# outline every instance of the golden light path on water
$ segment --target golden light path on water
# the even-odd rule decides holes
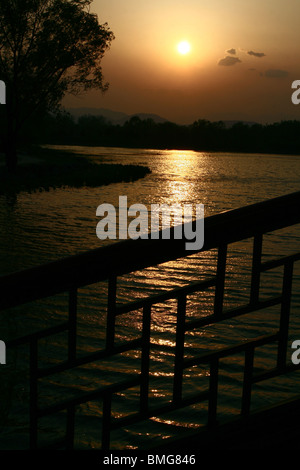
[[[98,163],[130,163],[148,165],[152,171],[151,175],[132,183],[120,183],[98,188],[66,188],[31,194],[21,193],[14,202],[0,197],[0,222],[3,228],[0,234],[0,256],[2,273],[21,269],[92,249],[116,241],[110,240],[100,241],[96,236],[96,208],[103,203],[109,203],[118,208],[119,196],[126,195],[129,204],[144,204],[149,211],[151,204],[204,204],[207,216],[299,190],[300,158],[295,156],[250,155],[168,150],[117,149],[76,147],[68,150],[84,154]],[[117,299],[121,304],[179,287],[214,274],[216,270],[216,250],[195,255],[146,269],[118,279]],[[153,305],[151,321],[149,404],[157,406],[170,402],[172,395],[177,305],[175,299]],[[124,379],[127,374],[136,375],[140,370],[140,350],[120,354],[117,358],[93,363],[53,377],[41,385],[42,402],[49,403],[63,394],[64,398]],[[247,340],[272,331],[272,320],[279,315],[275,308],[229,322],[190,331],[185,335],[185,356],[189,357],[242,340]],[[133,426],[113,433],[112,442],[114,447],[137,447],[146,443],[151,439],[154,443],[182,431],[203,425],[206,417],[207,406],[206,402],[183,409],[179,416],[169,415],[156,417],[141,426]],[[80,289],[78,300],[78,354],[93,353],[105,345],[107,282]],[[8,313],[2,326],[16,335],[59,323],[66,318],[66,294],[17,309],[13,316]],[[249,293],[252,239],[229,247],[226,283],[225,307],[236,306],[247,301]],[[220,409],[225,417],[236,415],[239,410],[241,390],[243,357],[238,355],[222,363],[220,378]],[[83,448],[96,448],[99,444],[100,433],[99,418],[102,413],[102,404],[94,401],[78,407],[77,424],[81,431],[76,434],[76,443]],[[299,250],[299,228],[293,227],[274,235],[267,236],[264,249],[266,260],[275,255],[287,254]],[[8,408],[12,426],[4,434],[2,442],[15,441],[17,435],[21,447],[26,439],[21,430],[26,424],[26,399],[16,398]],[[116,343],[139,337],[142,330],[142,309],[116,318]],[[214,289],[191,295],[187,298],[187,320],[205,317],[213,311]],[[196,366],[186,370],[183,379],[183,395],[200,392],[208,388],[209,368]],[[57,362],[65,356],[66,336],[60,335],[45,340],[40,344],[41,365]],[[119,417],[138,410],[138,387],[114,395],[112,407],[113,416]],[[256,389],[256,404],[268,403],[280,395],[282,399],[288,392],[288,384],[273,383]],[[299,271],[297,267],[291,318],[292,334],[300,337],[299,318]],[[263,295],[275,294],[281,287],[281,272],[264,277]],[[54,422],[46,421],[41,424],[42,434],[46,439],[64,426],[63,417]],[[267,347],[257,354],[257,365],[263,368],[270,366],[273,356]],[[20,351],[15,359],[16,370],[26,370],[27,351]],[[12,388],[15,397],[26,396],[26,384],[21,382]]]

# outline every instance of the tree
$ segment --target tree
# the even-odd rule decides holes
[[[0,0],[0,79],[4,81],[7,87],[5,142],[4,149],[6,157],[6,164],[9,171],[14,171],[17,166],[17,147],[22,126],[32,115],[49,112],[59,108],[62,99],[67,93],[76,94],[95,88],[105,92],[109,85],[104,82],[101,65],[101,59],[115,37],[106,24],[99,24],[97,15],[90,12],[91,0]]]

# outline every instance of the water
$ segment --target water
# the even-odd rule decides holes
[[[204,204],[206,216],[265,200],[300,190],[300,156],[286,156],[218,153],[166,150],[72,147],[62,147],[80,155],[85,155],[97,162],[149,165],[153,173],[133,183],[120,183],[98,188],[59,189],[31,194],[21,193],[13,200],[0,196],[0,274],[5,274],[92,249],[115,241],[100,241],[96,236],[96,208],[103,203],[110,203],[118,207],[120,194],[128,196],[128,206],[137,202],[149,208],[151,204]],[[148,269],[119,280],[118,301],[125,302],[152,293],[186,284],[214,272],[216,255],[213,250],[205,255],[194,256]],[[171,397],[176,316],[176,302],[169,301],[154,307],[152,315],[152,342],[150,372],[150,404],[166,403]],[[126,373],[135,374],[138,370],[139,356],[137,352],[124,354],[118,358],[103,365],[93,364],[52,378],[41,386],[42,403],[47,403],[54,398],[71,396],[79,390],[85,391],[123,379]],[[2,448],[26,446],[28,388],[26,379],[27,352],[20,349],[12,359],[2,392]],[[201,349],[206,350],[273,332],[274,318],[278,318],[278,310],[273,308],[226,324],[193,331],[186,338],[186,353],[191,356]],[[114,433],[112,446],[134,448],[175,434],[179,431],[199,425],[205,420],[205,404],[186,408],[179,416],[171,415],[156,418],[143,425],[135,426]],[[80,290],[78,344],[80,353],[93,352],[103,346],[107,287],[105,283]],[[62,295],[5,313],[1,325],[1,339],[18,335],[60,322],[66,315],[65,296]],[[238,305],[248,300],[251,240],[231,246],[229,253],[226,306]],[[220,411],[225,417],[238,413],[241,392],[242,356],[222,362]],[[95,401],[80,407],[77,413],[76,445],[86,448],[94,448],[99,445],[101,404]],[[265,238],[264,251],[266,258],[299,251],[299,227],[292,227]],[[256,404],[264,405],[295,392],[300,383],[294,378],[289,381],[274,380],[256,387]],[[64,357],[66,336],[61,335],[43,342],[40,347],[41,364],[59,360]],[[120,318],[116,331],[118,342],[139,336],[141,330],[141,312]],[[212,310],[213,291],[209,290],[206,294],[196,294],[189,299],[187,311],[189,319],[206,315]],[[184,376],[184,394],[207,388],[208,370],[193,367]],[[136,390],[114,396],[113,412],[116,417],[136,411]],[[299,267],[295,269],[290,336],[294,339],[300,338],[299,317]],[[64,417],[57,416],[52,419],[41,421],[41,435],[48,439],[57,434],[63,425]],[[263,295],[270,295],[279,291],[281,284],[280,272],[276,271],[272,276],[266,274]],[[273,351],[266,347],[257,353],[257,366],[264,368],[272,366]]]

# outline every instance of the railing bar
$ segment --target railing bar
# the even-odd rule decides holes
[[[105,393],[103,397],[103,407],[102,428],[102,451],[108,451],[110,446],[111,421],[111,412],[112,398],[112,394],[110,393]]]
[[[50,442],[51,443],[45,444],[45,443],[39,446],[39,450],[48,450],[52,449],[56,450],[59,448],[65,448],[67,444],[65,436],[64,438],[59,438],[54,441]]]
[[[143,319],[142,342],[141,370],[140,402],[140,408],[141,412],[148,410],[149,386],[149,379],[150,357],[150,345],[151,323],[151,305],[145,305],[143,311]]]
[[[226,266],[227,250],[227,244],[221,244],[218,249],[217,273],[215,296],[214,309],[214,315],[218,317],[222,316],[223,306],[224,291],[225,283]]]
[[[44,330],[33,333],[22,337],[7,341],[6,344],[7,348],[21,346],[21,345],[30,343],[32,341],[36,341],[43,338],[66,331],[69,327],[69,322],[63,322],[65,323],[48,328]]]
[[[178,298],[177,313],[176,336],[175,358],[174,369],[173,394],[173,400],[174,402],[178,401],[182,399],[182,393],[183,365],[184,349],[185,327],[186,303],[186,295],[182,295]]]
[[[295,253],[284,257],[268,261],[262,263],[260,268],[261,272],[262,272],[282,266],[289,262],[296,262],[300,260],[300,251],[299,253]]]
[[[211,361],[210,368],[209,392],[208,409],[208,427],[212,427],[216,425],[217,419],[217,410],[218,390],[218,386],[219,358],[214,357]]]
[[[68,357],[69,363],[76,361],[76,356],[77,334],[77,290],[78,289],[74,288],[69,291],[69,323],[68,346]]]
[[[291,300],[292,289],[293,273],[293,262],[289,261],[284,267],[283,281],[282,292],[282,301],[280,319],[279,338],[278,349],[277,366],[283,368],[285,367],[286,363],[287,347],[288,343],[289,323]]]
[[[246,341],[237,345],[216,350],[210,353],[205,353],[196,357],[190,358],[184,360],[183,367],[186,368],[190,367],[204,363],[207,363],[215,359],[220,359],[244,351],[248,348],[252,346],[261,346],[273,342],[278,341],[279,333],[275,333],[277,334],[268,335],[257,338],[254,340]]]
[[[159,351],[163,352],[174,355],[174,344],[166,344],[168,345],[156,343],[155,344],[152,340],[151,343],[151,349],[155,351]]]
[[[70,406],[75,406],[80,405],[89,401],[103,397],[107,393],[116,393],[138,385],[140,385],[140,375],[138,377],[130,380],[107,386],[107,387],[87,392],[77,397],[71,398],[62,402],[56,403],[40,409],[38,411],[38,417],[42,417],[65,410]]]
[[[106,345],[107,349],[111,349],[114,345],[115,333],[115,326],[116,306],[116,302],[117,280],[117,276],[110,276],[108,283],[108,295],[107,316],[107,320],[106,341]]]
[[[66,446],[67,450],[73,450],[74,448],[74,444],[75,424],[75,407],[70,405],[67,409],[67,417],[66,438]]]
[[[177,299],[183,294],[187,295],[215,286],[216,282],[216,277],[214,277],[209,279],[199,282],[192,283],[189,285],[171,290],[160,294],[155,295],[136,301],[126,303],[122,305],[116,306],[116,315],[121,315],[142,308],[146,305],[154,306],[157,303],[172,299]]]
[[[252,383],[257,383],[283,374],[282,368],[276,368],[278,367],[271,369],[257,374],[253,376],[252,381]],[[300,365],[288,364],[284,369],[284,373],[286,374],[295,372],[299,370],[300,370]]]
[[[282,300],[282,296],[278,296],[262,301],[258,302],[255,306],[253,304],[252,306],[248,304],[243,306],[234,308],[229,310],[223,311],[222,317],[215,317],[214,315],[210,315],[196,320],[192,320],[188,322],[186,322],[185,327],[186,331],[189,331],[195,328],[205,326],[227,320],[232,318],[264,309],[276,305],[281,304]]]
[[[24,344],[28,344],[32,340],[36,340],[66,331],[69,327],[69,323],[66,322],[59,325],[51,327],[45,330],[40,331],[25,336],[21,338],[14,339],[6,342],[7,349],[8,348],[20,346]],[[283,297],[279,296],[259,302],[255,309],[253,306],[247,305],[233,309],[228,311],[224,311],[222,317],[222,321],[230,318],[248,313],[272,306],[281,303]],[[186,332],[196,327],[206,326],[206,325],[218,322],[219,320],[212,315],[211,316],[188,322],[186,322]]]
[[[245,358],[244,373],[243,386],[242,403],[241,414],[243,418],[249,415],[251,403],[252,379],[253,374],[254,356],[254,352],[255,350],[253,345],[245,350]]]
[[[133,424],[142,420],[147,419],[186,407],[194,404],[203,402],[209,398],[209,390],[187,397],[176,403],[172,401],[161,406],[148,408],[148,411],[141,413],[142,412],[131,414],[121,418],[115,419],[111,424],[111,429],[118,429],[118,428]]]
[[[250,298],[250,305],[254,305],[258,303],[259,299],[260,275],[261,260],[262,252],[263,234],[259,234],[254,236],[253,246],[252,269],[251,277]]]
[[[38,429],[38,379],[37,375],[38,361],[38,345],[36,340],[32,339],[30,343],[30,389],[29,408],[30,422],[30,450],[37,449]]]
[[[142,345],[142,338],[137,338],[139,339],[132,340],[115,347],[113,349],[109,350],[104,349],[88,355],[81,357],[77,357],[76,361],[72,362],[71,364],[67,361],[62,362],[56,365],[41,369],[38,370],[38,377],[43,378],[56,373],[61,372],[93,362],[119,354],[128,351],[140,348]]]

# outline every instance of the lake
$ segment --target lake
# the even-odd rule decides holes
[[[96,235],[96,209],[100,204],[109,203],[118,208],[119,196],[128,196],[128,206],[138,203],[150,208],[151,204],[205,204],[205,217],[300,190],[300,156],[247,154],[166,150],[51,146],[85,156],[98,163],[118,163],[147,165],[153,173],[133,183],[121,183],[95,188],[65,188],[28,194],[22,192],[14,198],[0,196],[0,271],[2,275],[96,248],[115,241],[98,239]],[[121,278],[117,298],[122,302],[188,283],[212,273],[214,269],[215,255],[214,250],[204,255],[195,255]],[[155,347],[151,353],[150,401],[164,403],[170,399],[172,374],[174,336],[176,320],[175,304],[170,301],[154,308],[152,320],[152,340]],[[5,419],[1,434],[2,448],[26,445],[26,409],[28,394],[25,376],[27,352],[18,351],[11,360],[10,377],[2,392],[2,412]],[[71,394],[122,379],[126,373],[136,373],[138,357],[130,353],[103,365],[95,364],[76,369],[74,373],[51,379],[42,390],[42,397],[47,402],[60,394]],[[232,320],[229,324],[192,332],[186,339],[187,350],[192,352],[200,348],[208,349],[229,344],[236,339],[247,339],[273,331],[272,322],[277,313],[274,309],[240,320]],[[151,439],[155,442],[185,429],[202,425],[203,405],[198,405],[182,412],[180,417],[155,418],[141,427],[136,426],[115,433],[112,444],[116,447],[136,448]],[[95,285],[82,290],[79,302],[79,319],[78,342],[80,352],[93,352],[103,345],[106,286]],[[5,313],[1,324],[0,339],[5,339],[4,335],[15,336],[61,321],[65,314],[64,295]],[[229,252],[227,306],[247,302],[249,274],[251,265],[251,241],[234,244]],[[237,357],[233,363],[224,362],[220,409],[224,416],[232,416],[238,412],[237,400],[241,392],[241,358]],[[101,407],[96,401],[82,406],[78,413],[79,432],[75,440],[82,448],[97,448],[100,429],[97,419]],[[266,237],[264,252],[266,258],[299,251],[300,231],[297,225]],[[299,386],[299,379],[293,378],[283,383],[277,380],[257,387],[256,404],[264,405],[279,397],[290,396]],[[299,311],[300,299],[299,266],[295,272],[290,336],[294,339],[300,338],[300,322]],[[117,337],[122,341],[140,334],[141,322],[138,313],[135,318],[125,316],[117,329]],[[205,296],[199,294],[189,303],[188,316],[207,315],[212,307],[213,292],[209,290]],[[43,345],[42,361],[47,362],[63,356],[65,340],[64,336],[46,341]],[[185,389],[202,390],[206,385],[208,371],[193,367],[185,376]],[[121,416],[125,409],[135,410],[135,389],[127,396],[118,393],[114,406],[114,416]],[[274,294],[281,287],[279,271],[265,277],[265,295]],[[59,417],[54,422],[48,421],[41,425],[42,433],[47,438],[55,435],[63,424]],[[272,363],[272,351],[265,348],[257,359],[264,368]]]

